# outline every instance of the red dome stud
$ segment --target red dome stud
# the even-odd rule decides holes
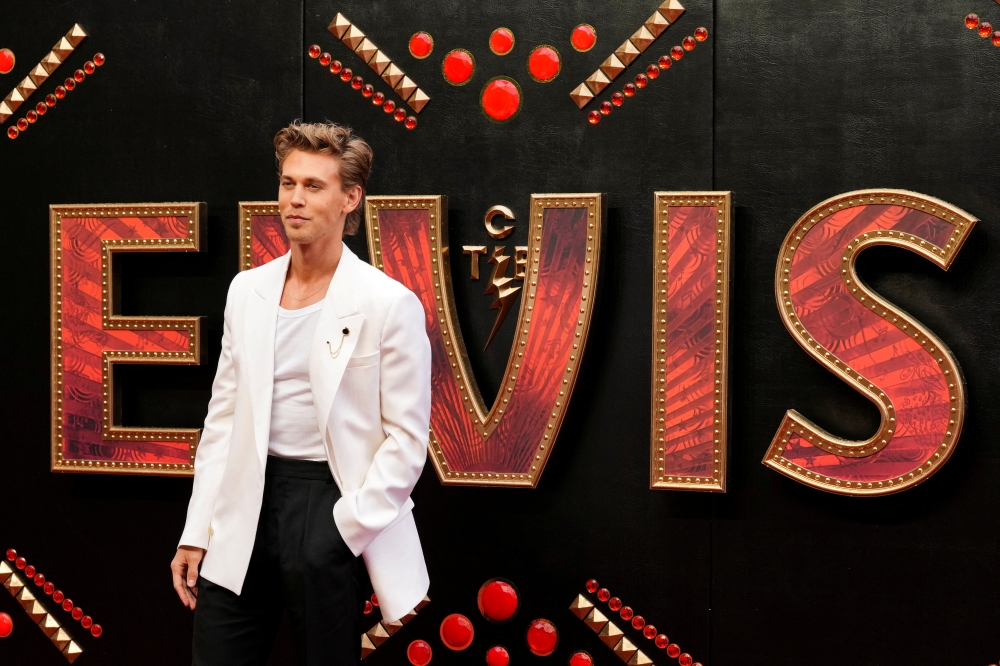
[[[36,105],[35,110],[38,115],[44,115],[47,113],[48,109],[44,102],[40,102]]]
[[[16,60],[14,53],[9,48],[0,49],[0,74],[9,74],[14,68]]]
[[[36,573],[33,579],[34,584],[38,586],[44,586],[46,580],[43,574],[39,573]],[[43,103],[40,108],[44,109],[46,108]],[[42,111],[41,114],[45,114],[45,111]]]
[[[78,82],[82,82],[86,77],[86,73],[81,69],[77,69],[73,74],[73,78]]]
[[[370,600],[373,605],[373,606],[378,607],[379,605],[378,599],[376,594],[372,594],[370,598]]]
[[[46,582],[43,588],[44,593],[51,596],[55,589],[54,584],[50,582]]]
[[[633,628],[637,630],[642,630],[645,626],[645,622],[644,618],[640,615],[635,615],[632,619],[631,623]]]
[[[333,60],[332,55],[327,52],[323,52],[319,58],[319,64],[324,67],[329,65]]]
[[[0,638],[6,638],[10,636],[13,630],[13,621],[10,615],[6,613],[0,613]]]
[[[470,52],[464,49],[454,49],[445,55],[442,65],[442,70],[445,80],[449,83],[456,86],[464,85],[470,81],[474,74],[475,70],[475,62],[474,58]]]
[[[599,108],[601,115],[608,115],[613,111],[613,107],[610,101],[605,101],[601,103]]]
[[[680,648],[676,643],[672,643],[667,646],[666,650],[669,657],[673,658],[677,658],[680,653]]]
[[[373,611],[373,607],[370,601],[365,601],[363,612],[366,615],[371,614]]]
[[[594,666],[594,661],[590,654],[584,651],[577,651],[572,654],[569,659],[569,666]]]
[[[483,88],[480,95],[480,105],[483,111],[490,120],[501,123],[509,121],[517,114],[521,107],[522,98],[520,86],[512,78],[500,76],[490,80]]]
[[[615,106],[622,106],[624,102],[624,95],[619,92],[614,92],[611,97],[611,103]]]
[[[410,663],[414,666],[426,666],[432,661],[432,650],[430,644],[423,640],[414,640],[409,645],[407,649],[407,657]]]
[[[586,582],[586,588],[588,592],[592,593],[596,593],[599,588],[599,582],[595,579],[591,579]],[[8,550],[8,556],[10,559],[10,552],[13,552]]]
[[[622,608],[623,604],[619,597],[612,597],[608,602],[609,609],[612,611],[617,612]]]
[[[104,65],[106,61],[105,55],[102,53],[96,53],[94,57],[93,62],[99,67]]]
[[[708,38],[708,33],[707,29],[703,27],[700,27],[695,30],[694,34],[694,38],[698,41],[704,41]]]
[[[392,113],[395,109],[395,102],[392,100],[388,100],[383,103],[382,108],[385,113]],[[373,594],[372,601],[375,606],[378,606],[377,599]]]
[[[94,73],[96,70],[96,64],[92,61],[86,61],[83,67],[84,72],[89,75]]]
[[[597,124],[601,121],[601,116],[600,112],[596,110],[593,110],[588,113],[588,122],[591,124]]]
[[[686,653],[682,653],[678,658],[678,662],[680,666],[692,666],[693,662],[693,659],[690,654]]]
[[[394,120],[398,122],[403,122],[405,119],[407,114],[404,108],[401,107],[396,109],[393,115]]]
[[[631,97],[635,95],[637,89],[634,83],[628,83],[623,86],[623,94],[627,97]]]
[[[52,596],[54,602],[58,604],[64,600],[65,596],[63,592],[57,589]]]
[[[595,46],[597,38],[596,31],[590,24],[580,24],[573,29],[570,40],[574,49],[581,52],[586,52],[590,50]]]
[[[54,91],[55,97],[61,99],[65,98],[67,92],[65,87],[61,86],[57,86]]]
[[[415,129],[417,125],[417,121],[416,117],[411,115],[407,117],[404,123],[406,129],[411,130]]]
[[[90,629],[92,635],[96,638],[101,636],[103,632],[101,625],[95,623]]]
[[[508,666],[510,661],[509,652],[502,646],[499,645],[491,647],[487,652],[485,658],[487,666]]]
[[[555,79],[561,71],[561,59],[559,53],[554,47],[547,45],[542,45],[535,48],[528,57],[528,69],[529,73],[534,80],[541,83],[546,83]]]
[[[33,110],[29,110],[26,114],[25,118],[29,123],[33,123],[37,122],[38,118],[38,114]],[[29,565],[28,569],[34,572],[34,568]],[[28,576],[33,577],[34,576]]]
[[[83,612],[81,608],[77,606],[78,607],[74,607],[71,613],[73,619],[78,621],[82,619],[83,615]]]
[[[519,595],[516,589],[510,581],[498,577],[487,581],[481,586],[477,598],[478,608],[483,617],[490,622],[501,623],[509,621],[516,613],[519,607]]]
[[[647,623],[643,629],[643,633],[644,637],[651,640],[655,638],[657,634],[656,626]]]
[[[967,28],[972,29],[976,28],[979,24],[980,20],[977,14],[973,13],[969,13],[965,18],[965,24]]]
[[[36,572],[36,568],[32,565],[26,565],[24,571],[25,575],[29,578],[34,578]],[[28,117],[28,121],[34,123],[37,119],[37,114],[33,114],[33,112],[29,112]]]
[[[515,42],[515,38],[513,33],[509,28],[501,27],[495,29],[491,34],[489,40],[489,47],[494,54],[502,56],[509,54],[512,50]]]
[[[635,85],[639,88],[644,88],[648,83],[648,79],[645,74],[640,73],[636,75],[635,80]]]
[[[668,648],[669,642],[669,638],[664,634],[660,634],[655,637],[655,644],[657,648],[664,649]]]
[[[50,94],[45,97],[45,102],[46,106],[50,107],[54,107],[57,102],[56,96],[51,94]]]
[[[684,49],[680,46],[675,46],[671,48],[670,55],[675,60],[679,60],[683,57],[684,53]]]
[[[662,55],[658,60],[658,67],[661,69],[669,69],[672,65],[672,59],[666,55]]]
[[[67,91],[71,91],[75,89],[76,85],[76,81],[73,77],[68,77],[63,84]]]
[[[319,57],[321,53],[321,49],[318,45],[314,44],[309,47],[308,52],[309,57],[314,58],[314,59]]]
[[[18,128],[12,125],[12,126],[8,127],[7,134],[10,139],[16,139],[19,134]]]
[[[89,616],[83,616],[81,619],[81,625],[86,629],[90,629],[93,624],[93,619]]]
[[[989,22],[985,22],[980,23],[978,27],[978,33],[982,38],[990,37],[993,31],[992,26]]]
[[[17,553],[15,549],[8,549],[6,552],[6,556],[7,560],[11,561],[15,561],[17,558]]]
[[[409,41],[409,50],[412,56],[418,59],[423,59],[429,56],[433,50],[434,43],[433,38],[429,33],[421,31],[412,35]]]
[[[69,612],[73,609],[74,605],[71,599],[65,598],[62,602],[62,607],[64,611]]]
[[[347,82],[351,80],[353,76],[353,72],[351,68],[348,67],[341,70],[340,73],[340,77],[342,81]]]
[[[655,64],[650,64],[646,70],[646,76],[650,79],[654,79],[658,77],[660,72],[659,67]]]
[[[558,632],[554,624],[550,621],[546,619],[536,619],[529,624],[526,634],[526,642],[529,649],[535,656],[547,656],[553,653],[558,645]]]
[[[597,594],[599,600],[603,602],[607,602],[610,598],[610,591],[606,588],[601,588]]]
[[[620,616],[622,619],[627,621],[632,619],[634,613],[633,609],[629,606],[624,606],[620,611]]]
[[[992,42],[994,46],[996,46],[1000,47],[1000,31],[995,31],[993,34],[992,38]]]
[[[693,50],[696,45],[696,41],[692,36],[688,36],[683,38],[682,42],[682,46],[684,50],[689,51]]]
[[[362,77],[356,76],[351,79],[351,87],[356,90],[360,90],[364,84]]]
[[[370,84],[365,84],[361,90],[363,97],[368,98],[372,97],[374,93],[374,87]]]
[[[380,92],[375,92],[372,98],[372,103],[377,106],[381,106],[385,100],[385,95]]]
[[[15,561],[15,565],[18,569],[22,569],[23,570],[27,565],[25,558],[21,557],[17,557]]]
[[[443,644],[449,649],[455,651],[462,651],[469,647],[473,641],[474,635],[474,627],[471,621],[465,616],[461,614],[451,614],[444,618],[440,626],[439,634]]]
[[[17,120],[16,124],[16,128],[20,131],[26,131],[29,126],[28,121],[22,117]]]
[[[329,71],[333,74],[339,74],[343,68],[342,62],[338,60],[335,60],[330,63],[329,67]]]

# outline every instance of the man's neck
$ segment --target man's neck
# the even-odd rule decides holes
[[[305,244],[291,243],[291,258],[288,277],[302,283],[308,284],[331,278],[337,269],[343,253],[343,246],[342,241],[336,234],[330,233],[311,243]]]

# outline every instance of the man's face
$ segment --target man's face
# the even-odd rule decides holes
[[[331,155],[294,150],[286,156],[282,166],[279,188],[279,209],[288,239],[294,243],[309,244],[331,233],[342,236],[346,215],[357,207],[361,196],[361,187],[355,187],[345,192],[339,173],[339,159]]]

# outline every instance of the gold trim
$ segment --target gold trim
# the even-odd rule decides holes
[[[796,410],[787,411],[761,463],[806,485],[836,494],[859,496],[875,496],[897,493],[918,484],[935,472],[952,454],[962,429],[965,409],[965,387],[960,368],[947,346],[932,332],[902,310],[868,288],[856,275],[855,258],[862,249],[875,245],[895,246],[913,251],[947,271],[978,219],[955,206],[930,196],[904,190],[871,189],[848,192],[823,201],[799,218],[785,237],[777,260],[774,283],[776,300],[782,321],[797,343],[814,359],[876,405],[881,417],[880,428],[872,438],[857,442],[837,437],[819,427]],[[904,476],[877,482],[849,482],[805,470],[785,459],[782,453],[790,435],[796,433],[821,450],[843,457],[865,457],[875,454],[890,442],[895,422],[893,404],[874,384],[816,341],[800,323],[786,291],[790,266],[798,240],[825,216],[850,207],[876,204],[896,205],[926,212],[956,226],[944,248],[939,248],[915,236],[896,231],[868,232],[853,240],[844,250],[841,265],[842,280],[861,305],[876,311],[883,319],[903,322],[898,328],[914,338],[925,350],[937,357],[938,363],[955,381],[949,383],[949,396],[953,405],[947,434],[932,458]]]
[[[240,239],[239,268],[241,272],[252,268],[252,216],[279,216],[280,212],[277,201],[240,201],[238,205],[239,211],[239,229]]]
[[[201,317],[129,317],[116,314],[118,309],[112,260],[115,252],[180,252],[199,251],[207,217],[205,203],[179,202],[173,203],[99,204],[50,204],[50,301],[52,382],[51,387],[51,471],[166,476],[191,476],[201,429],[130,427],[114,425],[117,418],[113,366],[118,363],[139,364],[171,364],[196,365],[200,363],[201,343],[200,339]],[[189,352],[103,351],[102,374],[103,405],[102,438],[106,441],[139,441],[144,440],[187,441],[190,446],[190,462],[186,464],[129,462],[100,460],[62,460],[62,286],[61,221],[63,217],[94,217],[157,216],[162,215],[188,217],[188,235],[182,239],[115,239],[102,241],[102,281],[107,287],[102,296],[102,329],[167,329],[187,332],[190,346]]]
[[[650,433],[650,488],[726,492],[728,445],[728,324],[732,240],[731,217],[731,191],[705,191],[701,192],[654,192],[654,253],[653,276],[651,396]],[[713,206],[717,208],[716,244],[715,361],[713,468],[711,477],[690,475],[678,476],[664,474],[663,464],[663,436],[659,411],[666,408],[665,398],[659,397],[661,389],[658,385],[658,368],[666,362],[667,350],[666,336],[659,336],[657,328],[666,325],[665,309],[667,304],[666,295],[657,296],[667,285],[666,264],[670,249],[667,245],[669,234],[669,209],[673,206]],[[661,255],[663,259],[658,263],[654,257]]]

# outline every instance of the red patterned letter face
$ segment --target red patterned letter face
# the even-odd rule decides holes
[[[947,270],[977,220],[945,202],[911,192],[892,190],[874,190],[846,193],[814,207],[795,224],[782,245],[775,274],[776,299],[786,327],[809,354],[877,405],[882,417],[880,430],[867,441],[847,441],[824,431],[796,411],[788,411],[763,461],[766,465],[805,484],[835,493],[854,495],[879,495],[897,492],[916,485],[938,470],[953,452],[961,430],[965,407],[963,383],[957,362],[934,334],[860,282],[855,271],[855,255],[871,245],[891,245],[912,250]]]
[[[724,491],[726,477],[727,353],[730,192],[658,192],[654,194],[653,337],[651,447],[651,488]]]
[[[168,475],[191,475],[200,430],[126,427],[116,423],[114,365],[120,363],[143,364],[199,364],[199,317],[120,317],[116,301],[111,257],[118,252],[198,251],[205,204],[175,203],[170,204],[107,205],[55,205],[51,207],[53,378],[52,470],[57,471]]]

